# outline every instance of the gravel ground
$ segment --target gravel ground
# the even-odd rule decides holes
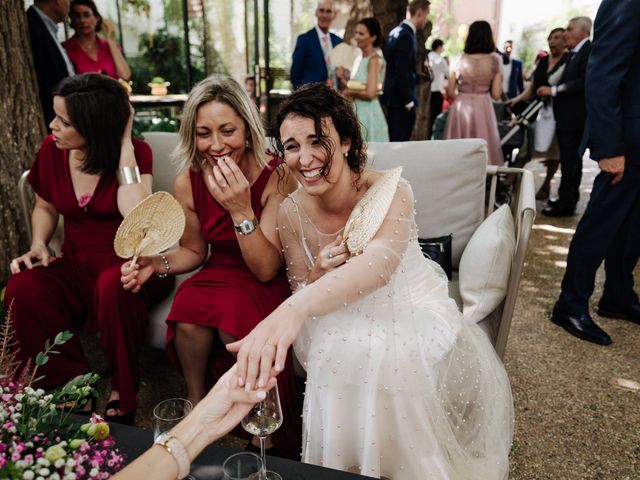
[[[640,326],[625,321],[603,319],[594,314],[594,320],[612,336],[612,345],[604,347],[579,340],[548,321],[551,309],[558,295],[570,239],[588,198],[590,187],[597,170],[596,163],[586,160],[584,166],[581,201],[576,217],[552,219],[539,215],[535,224],[508,343],[505,362],[511,380],[515,404],[515,435],[511,458],[510,479],[521,480],[561,479],[574,480],[630,480],[640,479],[640,389],[640,358],[637,351],[640,340]],[[142,361],[142,379],[136,425],[151,429],[153,406],[162,399],[184,395],[184,385],[162,350],[144,349]],[[526,166],[534,172],[537,186],[542,183],[545,167],[535,161]],[[107,375],[105,360],[94,353],[92,361],[97,371]],[[230,435],[218,442],[228,446],[241,447],[246,442]],[[602,290],[602,270],[598,276],[592,304],[592,313]],[[100,382],[101,400],[98,407],[103,408],[108,391],[107,379]],[[98,340],[89,338],[84,340],[88,351],[99,351]],[[640,274],[636,270],[636,282],[640,281]],[[619,386],[629,380],[627,387]],[[558,189],[556,179],[553,190]],[[540,201],[539,210],[545,205]]]

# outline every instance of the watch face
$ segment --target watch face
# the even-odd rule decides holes
[[[243,235],[247,235],[253,232],[256,228],[258,221],[245,220],[236,226],[236,230],[241,234]]]
[[[170,434],[167,432],[163,432],[154,440],[154,444],[163,444],[168,436]]]

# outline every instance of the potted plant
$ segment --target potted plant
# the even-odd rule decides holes
[[[170,82],[165,81],[163,77],[154,77],[148,85],[151,89],[151,95],[156,95],[158,96],[167,95],[168,91],[167,87],[170,85]]]

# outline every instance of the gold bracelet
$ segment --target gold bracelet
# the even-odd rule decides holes
[[[120,186],[143,183],[142,182],[139,169],[137,165],[135,166],[126,166],[119,168],[116,172],[116,178]]]
[[[165,255],[160,255],[161,259],[162,259],[164,264],[165,272],[161,273],[156,273],[156,275],[160,278],[166,278],[169,274],[170,269],[170,265],[168,260]]]

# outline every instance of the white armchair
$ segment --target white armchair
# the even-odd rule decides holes
[[[529,238],[535,216],[535,196],[534,181],[531,172],[523,169],[487,166],[486,142],[478,139],[462,140],[426,141],[395,143],[371,143],[368,148],[370,161],[373,168],[388,169],[399,165],[403,166],[403,175],[412,185],[416,202],[416,220],[420,238],[433,238],[453,233],[452,261],[454,272],[449,287],[451,297],[455,299],[462,311],[465,307],[460,290],[458,267],[465,248],[480,225],[494,210],[497,179],[498,173],[509,173],[515,176],[514,193],[510,207],[513,225],[514,251],[508,271],[503,272],[504,298],[497,300],[497,305],[489,315],[478,320],[478,324],[488,335],[501,359],[504,354]],[[487,175],[491,180],[491,188],[487,199],[486,189]]]

